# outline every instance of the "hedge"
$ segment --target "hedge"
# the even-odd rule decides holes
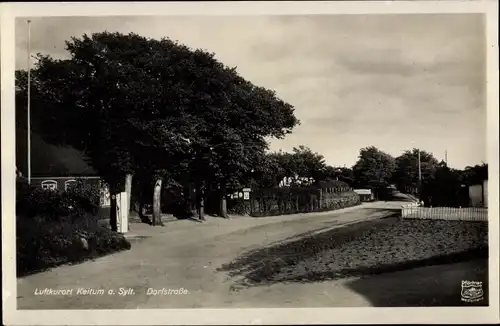
[[[256,189],[250,193],[250,200],[236,199],[232,199],[228,200],[228,213],[240,215],[250,215],[256,217],[279,215],[313,212],[334,210],[358,205],[361,203],[359,195],[351,191],[347,188],[332,188],[325,189],[315,188],[286,188],[264,189]]]

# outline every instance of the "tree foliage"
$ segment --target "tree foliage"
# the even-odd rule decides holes
[[[326,166],[324,176],[325,179],[334,180],[336,180],[344,182],[351,186],[353,185],[355,180],[353,170],[350,168],[344,167],[340,167]]]
[[[234,68],[227,67],[216,59],[214,54],[201,50],[194,50],[165,38],[160,40],[147,39],[138,35],[103,32],[72,39],[65,44],[71,58],[60,60],[39,54],[36,66],[32,73],[32,112],[41,135],[51,143],[69,145],[87,154],[90,163],[113,188],[121,187],[125,175],[137,173],[144,180],[157,184],[160,178],[166,186],[182,186],[194,181],[199,187],[212,186],[240,185],[252,175],[254,167],[263,160],[267,146],[266,137],[285,137],[299,122],[294,115],[293,106],[279,99],[274,92],[254,85],[239,75]],[[16,74],[18,106],[23,107],[26,99],[26,73],[19,70]]]
[[[285,180],[285,184],[289,186],[304,186],[325,179],[327,167],[323,155],[313,151],[307,147],[302,145],[294,148],[291,153],[279,151],[281,152],[268,153],[265,157],[264,162],[257,168],[259,180],[259,185],[264,188],[280,186],[280,182]]]
[[[468,187],[462,187],[461,178],[461,170],[450,169],[446,164],[439,164],[439,166],[435,169],[433,177],[425,181],[422,186],[421,197],[427,206],[435,206],[456,207],[468,205]]]
[[[356,180],[357,187],[362,187],[377,188],[389,185],[396,165],[395,160],[390,154],[384,152],[373,146],[367,147],[360,150],[359,159],[353,167],[353,174]]]
[[[468,166],[462,171],[461,172],[461,182],[466,185],[482,184],[483,181],[488,179],[488,164],[484,163],[481,163],[483,164],[472,166]]]
[[[418,165],[419,150],[420,152],[420,166],[422,182],[424,183],[433,179],[437,168],[438,168],[439,164],[438,160],[430,153],[423,150],[415,149],[404,151],[404,153],[396,158],[396,165],[393,177],[393,181],[400,190],[411,192],[412,190],[416,191],[418,189],[419,177],[419,169]]]

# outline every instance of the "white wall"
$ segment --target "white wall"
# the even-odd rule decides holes
[[[469,195],[470,205],[473,207],[477,207],[482,206],[483,202],[483,185],[479,184],[480,185],[475,185],[469,186]]]
[[[483,182],[484,196],[484,207],[488,208],[488,180],[486,180]]]

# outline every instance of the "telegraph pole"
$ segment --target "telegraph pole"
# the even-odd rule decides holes
[[[447,158],[447,151],[445,151],[445,163],[447,167],[447,161],[448,163]]]
[[[31,93],[31,46],[30,41],[31,43],[31,20],[27,21],[28,28],[27,49],[28,53],[27,58],[27,72],[28,76],[27,85],[27,161],[28,167],[27,165],[28,177],[28,184],[31,184],[31,123],[30,119]]]
[[[421,187],[422,181],[421,166],[421,162],[420,151],[418,148],[418,191],[420,199],[421,199]]]

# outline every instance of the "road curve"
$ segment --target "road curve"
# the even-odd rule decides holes
[[[261,218],[244,217],[229,219],[210,218],[204,223],[195,223],[188,221],[169,222],[165,227],[152,227],[142,224],[133,224],[132,230],[136,235],[148,238],[141,240],[133,240],[132,250],[100,258],[96,260],[72,266],[62,266],[46,272],[18,279],[18,309],[116,309],[163,308],[280,307],[287,304],[321,306],[343,306],[347,305],[368,306],[368,302],[338,282],[329,285],[341,300],[333,301],[331,295],[326,295],[319,284],[279,284],[270,288],[257,288],[236,292],[232,291],[233,279],[216,269],[248,251],[312,232],[320,232],[351,223],[379,218],[392,214],[401,207],[402,202],[376,202],[337,211]],[[34,295],[45,289],[73,290],[72,295]],[[321,295],[315,295],[313,300],[304,301],[299,294],[322,291]],[[84,294],[80,289],[103,289],[105,294]]]

